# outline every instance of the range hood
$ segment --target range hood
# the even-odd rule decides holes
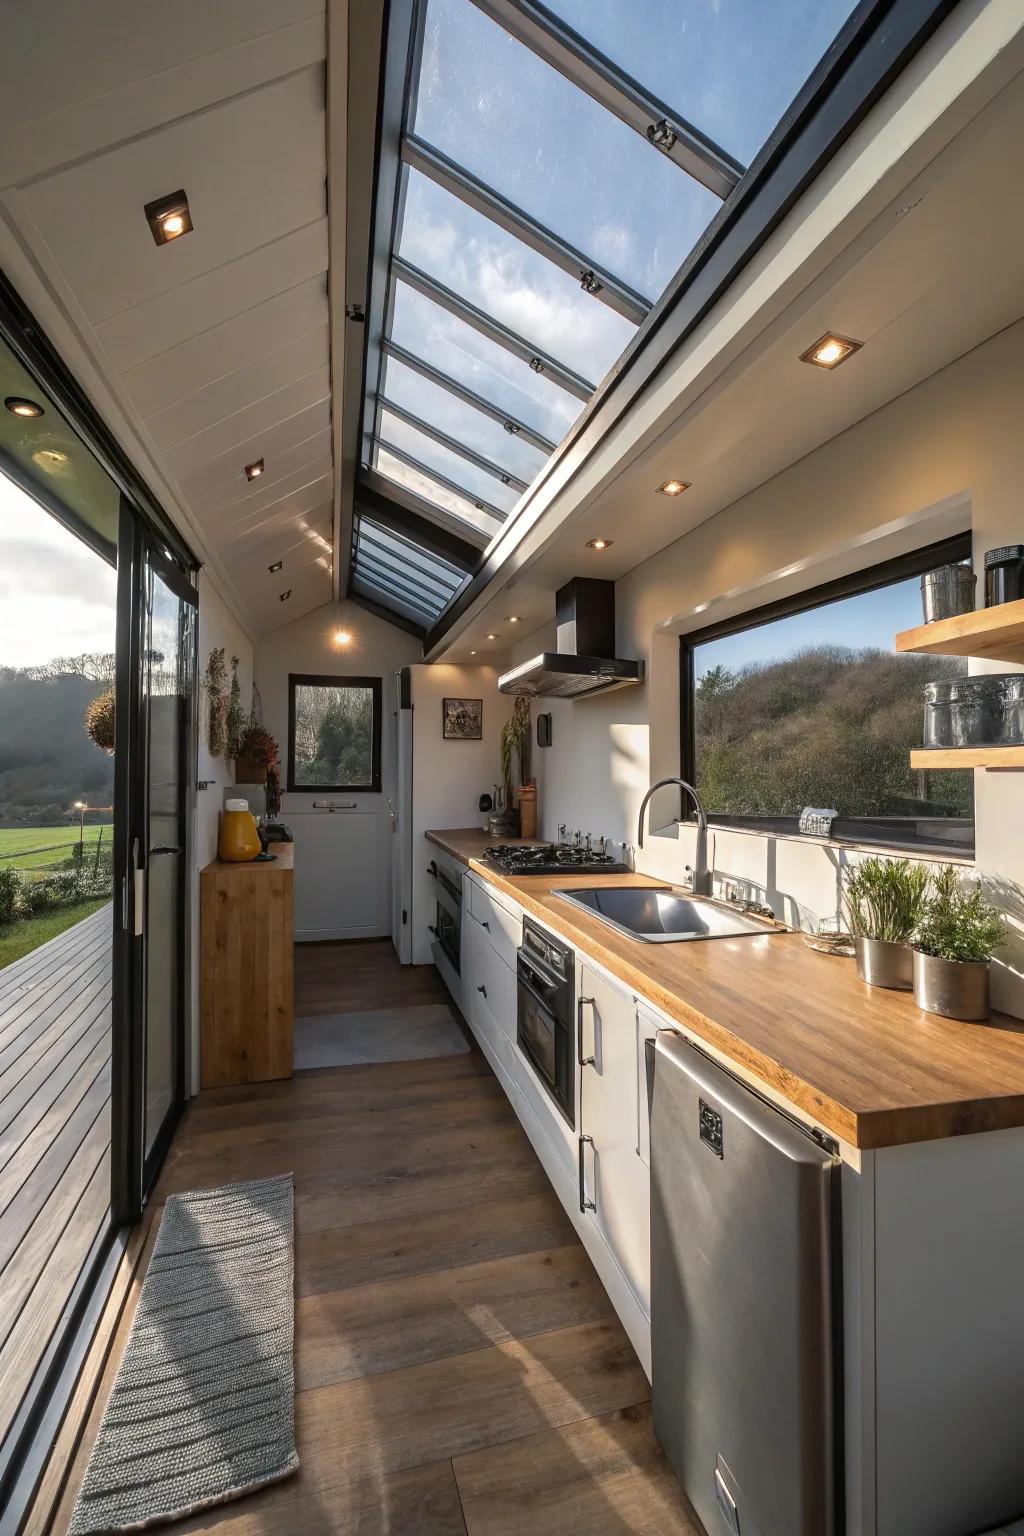
[[[574,578],[556,593],[557,651],[540,654],[502,675],[498,681],[499,692],[537,697],[582,697],[640,683],[644,678],[644,662],[612,658],[615,645],[615,609],[614,582],[602,579]]]

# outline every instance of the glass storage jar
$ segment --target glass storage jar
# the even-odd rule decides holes
[[[1003,704],[1005,689],[1005,675],[991,674],[960,679],[955,695],[951,701],[953,745],[960,747],[1000,745],[1003,739]]]
[[[1003,709],[1003,726],[1002,743],[1008,745],[1024,745],[1024,673],[1007,675],[1004,684]]]

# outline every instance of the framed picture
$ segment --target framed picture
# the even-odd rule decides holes
[[[482,699],[452,698],[445,697],[443,701],[443,740],[482,740]]]

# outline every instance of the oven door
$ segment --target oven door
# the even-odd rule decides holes
[[[460,974],[461,910],[439,895],[437,899],[435,932],[437,940],[455,971]]]
[[[520,954],[518,967],[517,1010],[517,1044],[543,1085],[570,1126],[575,1129],[575,1104],[573,1055],[570,1034],[558,1007],[564,987],[546,979],[535,965]]]

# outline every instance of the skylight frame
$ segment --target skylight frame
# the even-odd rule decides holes
[[[435,482],[463,500],[473,503],[476,508],[502,524],[508,520],[508,513],[476,495],[441,472],[425,464],[406,450],[393,444],[382,435],[376,433],[373,439],[375,448],[383,448],[390,454],[424,477]],[[457,514],[446,513],[448,524],[457,519]],[[466,528],[472,528],[473,524],[465,523]]]
[[[447,391],[456,398],[494,420],[506,430],[514,430],[515,435],[547,455],[553,453],[558,445],[531,427],[519,417],[507,412],[416,355],[387,336],[381,344],[385,357],[401,363],[430,382]]]
[[[469,576],[476,550],[456,536],[447,534],[416,513],[405,510],[371,490],[361,489],[354,512],[349,567],[348,595],[381,616],[397,622],[422,638]],[[401,564],[401,550],[409,552],[407,564]],[[388,547],[387,540],[396,546],[395,551]]]
[[[395,401],[383,392],[378,392],[379,411],[386,411],[397,417],[411,427],[436,441],[441,446],[456,454],[505,485],[510,485],[522,493],[528,488],[528,483],[509,469],[483,455]]]

